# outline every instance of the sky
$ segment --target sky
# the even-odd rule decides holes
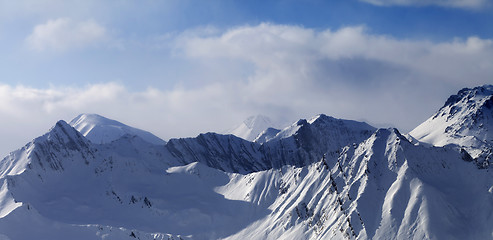
[[[493,83],[493,0],[298,0],[261,1],[219,0],[140,0],[74,1],[68,0],[0,0],[0,146],[0,154],[4,156],[46,132],[60,119],[69,121],[81,113],[96,113],[151,132],[164,139],[194,136],[202,132],[222,132],[238,124],[251,115],[263,114],[277,122],[288,123],[322,113],[339,118],[365,121],[377,127],[396,127],[403,132],[408,132],[425,120],[441,107],[449,96],[464,88]]]

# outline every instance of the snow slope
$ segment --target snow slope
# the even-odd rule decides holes
[[[238,175],[227,184],[217,189],[228,198],[247,201],[263,206],[267,206],[271,213],[227,239],[493,239],[493,216],[491,212],[493,205],[493,177],[490,172],[478,169],[472,164],[463,160],[460,153],[452,149],[417,146],[409,142],[396,129],[380,129],[364,142],[356,146],[346,146],[337,157],[321,159],[321,161],[302,168],[290,167],[249,174],[248,176]]]
[[[308,120],[300,120],[280,131],[266,132],[262,142],[251,142],[232,135],[208,133],[192,138],[172,139],[164,145],[156,145],[135,134],[124,134],[111,141],[101,143],[92,141],[64,121],[59,121],[51,130],[0,161],[0,239],[88,239],[274,239],[493,239],[493,175],[489,168],[478,168],[469,155],[460,148],[450,147],[435,147],[410,141],[396,129],[376,129],[364,123],[320,115]]]
[[[215,189],[227,184],[233,176],[246,176],[251,172],[273,168],[274,164],[266,156],[264,145],[247,141],[231,135],[202,134],[195,138],[170,140],[164,147],[150,143],[138,136],[126,134],[108,143],[96,144],[86,138],[78,131],[63,121],[59,121],[48,133],[35,139],[24,147],[12,153],[0,162],[0,179],[2,183],[0,193],[0,232],[4,238],[19,239],[47,238],[52,239],[130,239],[136,236],[142,239],[166,239],[170,236],[197,239],[210,239],[223,238],[238,232],[259,219],[268,215],[270,210],[249,202],[227,199]],[[27,232],[21,227],[23,222],[29,223],[30,228]],[[291,154],[287,149],[279,149],[283,156]],[[292,138],[301,146],[305,140]]]
[[[80,132],[87,138],[94,143],[102,144],[103,143],[108,143],[117,139],[127,134],[132,135],[136,135],[149,142],[155,144],[160,145],[164,145],[166,142],[158,137],[149,132],[128,126],[124,124],[117,121],[106,118],[96,114],[81,114],[72,120],[69,124]]]
[[[49,133],[35,140],[2,161],[0,180],[3,184],[0,191],[2,211],[0,219],[0,231],[4,238],[15,239],[262,239],[492,239],[493,174],[464,160],[460,152],[453,149],[419,146],[412,144],[395,129],[379,129],[363,142],[344,147],[335,155],[327,154],[316,162],[302,167],[288,166],[250,173],[228,173],[197,162],[182,165],[162,148],[130,135],[107,144],[93,144],[61,120]]]
[[[249,203],[227,200],[213,190],[214,186],[227,182],[229,176],[224,172],[195,163],[187,166],[172,167],[173,161],[164,150],[135,136],[128,136],[107,144],[94,144],[87,140],[78,132],[61,120],[52,130],[2,161],[0,180],[3,184],[1,192],[3,206],[0,221],[0,232],[11,239],[133,239],[134,235],[142,239],[166,239],[170,236],[186,238],[191,235],[195,239],[213,239],[232,234],[257,219],[237,218],[235,214],[248,210]],[[29,231],[25,231],[25,223],[29,223]]]
[[[493,163],[493,154],[491,149],[493,148],[493,85],[486,85],[481,87],[471,88],[465,88],[459,91],[457,95],[453,95],[446,101],[445,105],[441,108],[430,118],[410,132],[411,135],[420,141],[432,144],[438,146],[444,146],[450,144],[457,145],[464,148],[477,161],[479,166],[486,167]]]
[[[274,138],[281,130],[270,127],[260,133],[253,141],[254,142],[262,144]]]

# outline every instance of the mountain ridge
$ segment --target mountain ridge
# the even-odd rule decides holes
[[[377,129],[363,122],[338,119],[321,114],[308,120],[302,119],[279,131],[265,132],[263,140],[248,141],[233,135],[205,133],[193,138],[171,139],[164,145],[152,144],[136,134],[126,133],[108,142],[92,142],[72,126],[60,120],[46,133],[0,160],[0,239],[83,239],[87,240],[158,239],[440,239],[491,239],[493,235],[493,176],[488,166],[478,165],[482,155],[476,153],[488,148],[487,142],[478,137],[481,149],[458,142],[438,147],[418,142],[412,137],[403,135],[395,128]],[[474,110],[472,106],[484,106],[483,117],[487,111],[488,91],[470,89],[450,98],[432,121],[441,119],[450,124],[461,123],[462,110]],[[467,131],[469,122],[455,129],[457,134],[473,134],[478,132]],[[461,111],[450,111],[455,106],[461,107]],[[444,138],[455,137],[444,132]]]
[[[493,145],[493,85],[485,85],[479,87],[462,89],[455,95],[450,96],[443,106],[431,117],[411,131],[410,134],[418,140],[438,146],[455,145],[468,151],[480,167],[487,167],[493,163],[493,155],[492,151]]]

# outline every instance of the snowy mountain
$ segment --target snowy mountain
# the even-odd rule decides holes
[[[492,153],[493,145],[493,85],[486,85],[470,89],[468,88],[461,89],[457,94],[450,97],[442,108],[430,118],[410,132],[411,135],[420,141],[432,144],[438,146],[444,146],[449,144],[453,144],[463,148],[477,161],[479,166],[486,167],[493,162],[493,157]]]
[[[49,132],[10,154],[0,161],[0,240],[47,239],[121,240],[126,239],[280,239],[493,239],[493,175],[489,168],[479,168],[469,153],[475,147],[436,147],[418,142],[414,138],[401,135],[397,129],[376,129],[365,123],[334,118],[321,114],[309,120],[300,120],[281,130],[266,130],[253,142],[231,135],[205,133],[193,138],[172,139],[163,145],[154,144],[139,134],[125,133],[110,141],[92,141],[83,126],[59,121]],[[92,126],[112,126],[116,123],[105,124],[100,117]],[[489,139],[472,135],[487,144]],[[453,125],[469,134],[477,134]]]
[[[202,134],[194,138],[171,139],[166,146],[170,153],[181,162],[185,164],[197,161],[205,164],[210,167],[216,168],[228,172],[247,173],[281,167],[285,165],[304,166],[317,161],[326,153],[335,154],[340,148],[349,144],[356,144],[363,141],[372,134],[375,129],[366,123],[337,119],[323,115],[319,115],[309,121],[302,119],[281,131],[274,137],[265,143],[251,142],[232,135],[224,135],[213,133]]]
[[[195,162],[199,162],[211,167],[228,172],[248,173],[267,169],[271,168],[271,164],[267,163],[262,160],[262,156],[260,150],[260,145],[232,135],[224,135],[213,133],[205,133],[193,138],[171,139],[165,146],[172,156],[183,164],[187,164]]]
[[[490,213],[492,208],[493,176],[490,172],[478,169],[473,165],[463,159],[460,153],[452,149],[438,148],[430,148],[410,143],[396,129],[379,129],[362,144],[344,147],[336,158],[326,158],[317,163],[300,168],[286,166],[280,170],[271,170],[249,174],[248,177],[238,175],[218,190],[228,198],[253,202],[270,210],[268,215],[227,239],[491,239],[493,235],[492,225],[493,217]]]
[[[350,145],[355,145],[367,139],[377,129],[365,123],[349,120],[338,119],[321,114],[309,120],[301,119],[278,133],[271,139],[264,143],[261,147],[265,159],[272,167],[277,168],[285,165],[302,166],[306,166],[321,159],[324,154],[331,155],[336,155],[343,146]]]
[[[281,130],[270,127],[260,133],[253,141],[254,142],[262,144],[274,138]]]
[[[249,117],[240,124],[232,129],[227,131],[226,134],[231,134],[249,141],[255,140],[257,136],[265,130],[269,128],[275,128],[279,126],[273,123],[267,116],[259,115]]]
[[[117,121],[106,118],[96,114],[81,114],[72,120],[69,124],[83,134],[87,138],[94,143],[102,144],[103,143],[108,143],[117,139],[127,134],[131,135],[135,135],[140,137],[146,141],[159,145],[164,145],[166,142],[158,137],[149,132],[128,126],[124,124]]]
[[[209,220],[209,214],[217,213],[222,216],[222,221],[235,222],[231,210],[217,209],[209,204],[220,204],[225,206],[228,202],[212,191],[213,181],[201,181],[192,174],[186,176],[178,169],[169,168],[170,162],[161,161],[168,156],[164,156],[158,147],[134,136],[125,135],[123,139],[107,144],[93,144],[84,138],[81,134],[61,120],[51,131],[10,155],[2,161],[1,169],[2,195],[2,217],[0,221],[0,235],[7,239],[135,239],[167,239],[171,236],[162,230],[196,236],[200,239],[209,239],[212,233],[202,233],[206,229],[217,229],[222,222]],[[210,168],[209,178],[221,182],[223,173]],[[148,152],[154,147],[155,152]],[[195,223],[202,223],[201,228]],[[191,224],[197,228],[189,228]],[[199,202],[204,205],[193,204]]]

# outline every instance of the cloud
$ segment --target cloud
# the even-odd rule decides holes
[[[236,83],[235,93],[245,106],[255,106],[260,111],[274,111],[281,108],[292,116],[305,116],[322,112],[339,117],[358,119],[363,117],[372,122],[392,122],[405,131],[411,129],[437,110],[447,97],[463,87],[490,83],[493,75],[493,41],[472,36],[466,39],[453,39],[449,41],[440,42],[400,39],[385,35],[372,34],[364,27],[360,26],[343,28],[336,30],[316,30],[299,26],[269,24],[265,23],[260,25],[236,27],[213,36],[188,35],[177,38],[176,53],[186,58],[202,61],[209,66],[217,65],[226,70],[235,68],[233,64],[243,64],[243,69],[251,69],[246,77],[223,79],[225,83]],[[239,70],[237,76],[244,76]]]
[[[435,82],[442,82],[458,85],[466,83],[480,83],[486,81],[493,76],[493,40],[470,37],[466,39],[455,39],[444,42],[436,42],[399,39],[384,35],[377,35],[369,33],[365,27],[345,27],[336,31],[326,30],[321,31],[295,26],[268,24],[264,23],[256,26],[247,26],[235,28],[213,37],[192,37],[178,38],[177,47],[185,57],[207,61],[214,59],[237,60],[251,63],[256,66],[256,71],[250,80],[251,84],[262,84],[264,89],[268,81],[277,86],[282,82],[291,81],[296,84],[305,79],[303,85],[316,80],[322,76],[313,76],[322,71],[327,81],[339,81],[330,78],[337,77],[343,82],[347,80],[348,74],[355,75],[364,74],[358,81],[364,83],[376,77],[383,78],[379,82],[385,81],[387,75],[389,81],[398,81],[393,74],[409,73],[423,77]],[[262,81],[255,81],[273,73],[286,76],[272,76]],[[298,89],[299,86],[288,85],[279,87]],[[365,73],[368,78],[364,78]]]
[[[4,155],[22,146],[32,139],[44,133],[60,119],[69,121],[80,113],[98,113],[107,117],[115,119],[136,127],[150,131],[164,138],[194,136],[201,132],[222,130],[224,126],[230,127],[229,123],[233,122],[228,115],[232,112],[237,113],[231,105],[235,92],[227,86],[220,84],[213,84],[196,90],[176,88],[166,91],[154,88],[149,88],[143,91],[132,91],[118,83],[110,82],[101,84],[95,84],[82,87],[53,87],[42,89],[19,85],[15,86],[0,84],[0,126],[7,126],[1,128],[0,135],[7,136],[0,140],[0,154]]]
[[[107,37],[105,28],[93,20],[90,20],[78,22],[74,21],[69,18],[57,18],[59,19],[48,20],[46,23],[35,26],[32,33],[26,38],[26,42],[29,47],[34,50],[39,51],[51,50],[62,51],[94,45],[106,39]]]
[[[391,123],[404,132],[409,131],[430,116],[444,103],[448,96],[465,87],[490,83],[493,76],[493,40],[474,37],[438,42],[399,39],[385,35],[373,34],[363,26],[347,27],[335,30],[318,30],[297,26],[265,23],[253,26],[242,26],[226,30],[192,30],[179,35],[168,36],[164,41],[173,46],[173,57],[194,79],[181,79],[175,86],[164,89],[152,87],[142,90],[135,90],[122,84],[112,82],[78,87],[51,87],[42,89],[29,87],[0,84],[0,125],[9,127],[1,128],[0,135],[10,136],[8,140],[0,143],[4,152],[18,148],[30,139],[43,133],[59,119],[69,120],[82,112],[97,113],[152,132],[166,139],[173,137],[193,136],[201,132],[223,130],[232,127],[250,115],[260,113],[271,117],[275,120],[293,121],[323,113],[341,118],[360,120],[365,119],[371,123]]]
[[[434,5],[444,7],[460,8],[469,9],[479,9],[486,6],[489,4],[488,0],[359,0],[368,3],[379,6],[390,6],[394,5],[399,6],[427,6]]]

